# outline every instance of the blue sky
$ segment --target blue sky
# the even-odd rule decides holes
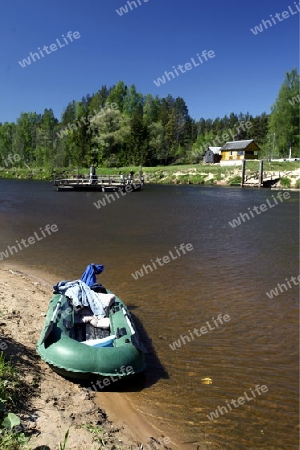
[[[134,84],[138,90],[144,94],[181,96],[186,102],[190,114],[194,119],[222,117],[231,112],[249,112],[254,115],[270,111],[284,78],[285,72],[299,66],[299,15],[294,0],[253,0],[249,2],[216,0],[212,1],[186,0],[139,0],[135,0],[138,7],[121,16],[115,11],[128,3],[124,0],[53,0],[49,3],[35,0],[3,0],[1,5],[0,32],[1,47],[0,52],[0,122],[15,121],[21,112],[43,112],[45,108],[51,108],[59,119],[64,108],[71,100],[81,100],[83,95],[95,93],[103,85],[111,86],[121,80],[127,85]],[[152,82],[167,71],[196,59],[203,50],[213,50],[216,56],[158,87]],[[47,45],[49,54],[23,68],[17,63]],[[279,12],[281,20],[275,19],[276,24],[255,35],[249,30]],[[52,52],[48,48],[58,40],[63,44],[68,31],[80,32],[80,38]],[[289,12],[289,17],[284,19],[281,14],[284,10]]]

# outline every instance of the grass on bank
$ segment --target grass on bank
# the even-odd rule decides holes
[[[22,431],[20,426],[21,422],[18,416],[11,411],[15,409],[17,401],[20,395],[21,386],[20,381],[20,377],[17,371],[10,362],[5,359],[3,352],[0,352],[0,446],[1,450],[19,450],[27,448],[27,445],[29,440]]]
[[[23,395],[24,385],[22,382],[21,369],[17,369],[5,356],[4,352],[0,351],[0,450],[34,450],[30,445],[30,437],[25,436],[24,428],[18,415],[16,414],[19,404],[19,400]],[[82,424],[81,427],[87,430],[92,434],[93,440],[97,446],[98,450],[123,450],[124,446],[116,442],[115,433],[120,429],[114,429],[110,427],[106,429],[100,425]],[[65,434],[63,441],[59,443],[55,450],[71,450],[68,444],[70,429],[68,429]],[[45,447],[41,446],[37,447],[41,450],[50,448],[45,445]]]
[[[217,164],[202,164],[177,165],[150,167],[143,167],[142,170],[146,184],[181,184],[203,185],[210,186],[220,184],[226,186],[239,185],[241,177],[241,165],[225,166],[221,166]],[[72,178],[76,176],[80,176],[84,177],[89,175],[89,168],[79,168],[69,167],[52,170],[45,168],[0,168],[0,178],[13,179],[17,179],[46,180],[53,183],[54,178]],[[275,178],[281,178],[278,187],[287,189],[294,188],[299,189],[299,175],[290,173],[300,168],[300,161],[276,161],[272,162],[264,161],[264,178],[271,175]],[[96,175],[116,175],[123,173],[126,177],[132,170],[137,178],[142,168],[135,166],[128,166],[130,167],[108,168],[96,167]],[[259,161],[247,161],[246,168],[246,180],[257,179],[259,170]]]
[[[241,166],[222,166],[215,164],[201,164],[176,165],[149,167],[143,167],[142,170],[150,182],[160,182],[161,179],[167,177],[173,178],[175,173],[182,172],[186,174],[189,172],[193,172],[192,176],[197,176],[212,173],[215,180],[232,175],[241,170]],[[18,168],[14,167],[8,168],[0,167],[0,177],[9,179],[14,178],[24,179],[47,180],[52,181],[55,175],[57,178],[70,177],[77,175],[89,175],[89,168],[85,168],[81,167],[77,168],[73,167],[57,168],[42,168],[38,167],[26,168]],[[275,162],[264,161],[264,171],[278,172],[297,170],[300,166],[299,161],[287,162],[289,161]],[[115,175],[121,172],[126,175],[132,170],[138,176],[140,169],[138,166],[128,166],[130,167],[107,168],[97,167],[97,175]],[[250,172],[257,172],[259,168],[259,161],[247,161],[246,170]],[[203,176],[198,179],[201,185]],[[195,178],[195,185],[197,183]]]

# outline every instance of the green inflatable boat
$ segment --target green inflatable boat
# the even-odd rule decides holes
[[[113,377],[120,378],[145,371],[145,356],[146,350],[139,337],[130,313],[125,305],[116,295],[112,302],[107,308],[107,321],[109,325],[104,328],[94,326],[89,322],[83,322],[83,313],[76,310],[69,298],[64,295],[54,294],[50,302],[44,326],[37,345],[37,351],[41,358],[58,373],[66,377],[76,379],[87,379],[93,374],[103,377]]]

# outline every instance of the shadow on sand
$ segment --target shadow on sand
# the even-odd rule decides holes
[[[39,433],[39,431],[31,429],[29,430],[25,423],[30,422],[34,423],[36,420],[36,409],[32,407],[31,402],[32,398],[40,395],[40,386],[41,370],[39,364],[39,357],[35,351],[7,336],[3,336],[3,340],[8,347],[3,352],[6,361],[9,361],[20,375],[17,388],[19,394],[17,402],[13,405],[10,405],[4,413],[4,415],[9,412],[14,412],[22,416],[21,426],[22,430],[26,435],[28,437]],[[46,450],[50,447],[44,446],[43,448]],[[27,373],[29,375],[28,380],[26,377]],[[38,447],[33,450],[37,450],[41,447]],[[21,430],[16,431],[21,433]]]

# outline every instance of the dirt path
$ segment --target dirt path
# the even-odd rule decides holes
[[[20,369],[24,377],[24,398],[20,398],[20,404],[17,411],[12,411],[20,415],[23,428],[32,435],[29,446],[37,450],[41,446],[45,446],[45,450],[57,450],[59,443],[63,442],[65,434],[70,429],[67,450],[95,450],[107,448],[130,450],[145,449],[177,449],[178,446],[164,439],[157,428],[153,424],[149,424],[132,406],[124,393],[112,392],[104,392],[97,394],[97,402],[95,402],[95,394],[86,391],[79,385],[63,378],[52,371],[38,356],[35,351],[35,346],[42,328],[51,293],[51,285],[43,280],[26,275],[23,271],[15,270],[3,265],[0,269],[0,339],[1,347],[8,356],[12,354],[12,360]],[[97,423],[102,428],[100,435],[107,446],[102,446],[94,441],[94,434],[81,426],[89,426],[93,432]],[[108,408],[108,417],[102,408]],[[114,409],[113,405],[119,406]]]

